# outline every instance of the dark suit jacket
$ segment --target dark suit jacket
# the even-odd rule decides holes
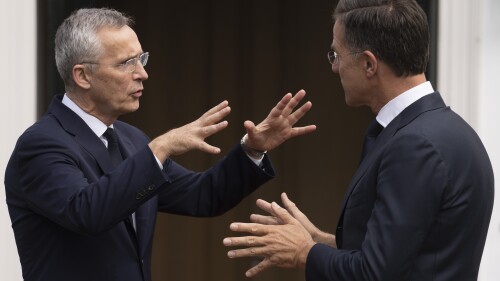
[[[76,114],[60,102],[62,97],[56,97],[53,101],[47,114],[20,137],[7,167],[5,181],[7,202],[25,280],[62,281],[125,281],[152,280],[150,271],[152,244],[157,211],[192,216],[215,216],[223,213],[237,204],[240,200],[272,177],[274,172],[268,159],[264,159],[262,168],[257,167],[244,153],[239,145],[213,167],[199,174],[188,170],[168,159],[161,171],[148,145],[149,138],[136,128],[119,121],[113,124],[126,159],[114,170],[104,144]],[[136,213],[137,233],[123,222],[132,212]]]
[[[492,210],[494,194],[494,179],[490,160],[478,136],[466,122],[446,106],[437,92],[420,99],[408,107],[389,124],[378,137],[374,148],[363,161],[354,176],[348,189],[341,208],[341,216],[337,231],[337,242],[339,250],[317,243],[311,250],[307,258],[306,273],[307,280],[316,281],[329,280],[333,281],[376,280],[388,281],[421,280],[443,281],[476,280]]]

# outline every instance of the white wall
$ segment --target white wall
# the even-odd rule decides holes
[[[35,0],[23,0],[19,1],[5,0],[0,0],[0,54],[2,55],[0,67],[0,87],[2,91],[0,106],[0,178],[1,182],[0,195],[0,279],[11,281],[22,280],[21,269],[9,216],[5,202],[4,175],[6,165],[18,136],[36,119],[36,5]]]
[[[500,126],[498,120],[500,120],[500,88],[499,83],[500,72],[498,68],[500,64],[500,1],[496,0],[486,0],[482,8],[482,14],[481,18],[482,26],[482,43],[480,51],[482,55],[480,59],[481,64],[479,81],[481,97],[479,104],[478,119],[479,117],[479,132],[488,150],[493,165],[496,178],[495,203],[486,246],[483,256],[482,267],[480,272],[481,281],[490,281],[499,280],[500,271],[500,191],[498,187],[500,178]]]
[[[498,84],[500,73],[497,68],[500,63],[500,36],[500,0],[483,0],[479,1],[461,0],[439,0],[439,12],[438,77],[439,90],[448,104],[474,127],[480,136],[489,154],[497,180],[500,176],[500,127],[497,122],[500,118],[500,93]],[[495,189],[495,204],[481,265],[479,281],[494,281],[499,280],[500,272],[499,262],[500,258],[500,197],[497,183]]]

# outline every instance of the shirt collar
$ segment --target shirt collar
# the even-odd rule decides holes
[[[434,89],[429,81],[427,81],[412,88],[399,95],[390,101],[385,105],[382,108],[379,112],[376,118],[379,123],[384,127],[385,127],[397,116],[407,107],[422,97],[433,93]]]
[[[102,136],[108,127],[104,123],[94,116],[93,116],[89,114],[84,111],[65,94],[61,102],[74,112],[81,118],[99,138]],[[113,124],[109,127],[113,128]]]

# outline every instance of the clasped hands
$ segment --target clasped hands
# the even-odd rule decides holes
[[[229,237],[222,240],[225,246],[243,247],[241,248],[228,251],[228,258],[255,257],[255,256],[264,258],[255,266],[248,270],[245,274],[248,277],[252,277],[273,266],[287,268],[304,268],[306,263],[308,253],[315,243],[322,243],[330,246],[336,248],[335,236],[320,230],[310,222],[310,221],[283,192],[281,198],[284,208],[274,202],[270,203],[259,198],[256,203],[258,207],[272,216],[267,216],[252,214],[250,218],[251,223],[234,222],[230,226],[231,231],[249,233],[249,236],[235,237]]]
[[[312,108],[312,102],[307,102],[294,111],[305,95],[305,91],[301,90],[294,96],[290,93],[286,94],[270,112],[268,116],[260,123],[256,126],[252,121],[246,120],[244,124],[248,137],[246,144],[247,146],[260,151],[269,151],[275,148],[285,141],[296,136],[302,135],[313,132],[316,128],[315,124],[301,127],[292,127]],[[231,110],[227,101],[223,102],[212,108],[195,121],[181,127],[173,129],[158,137],[149,143],[149,146],[155,156],[162,162],[172,155],[180,155],[190,150],[197,149],[209,153],[216,154],[221,152],[220,148],[211,145],[205,142],[206,138],[222,130],[227,127],[228,121],[220,121],[227,116]]]

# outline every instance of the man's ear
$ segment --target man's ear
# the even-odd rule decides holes
[[[367,77],[371,77],[373,76],[377,73],[378,65],[378,61],[374,54],[370,51],[367,50],[363,52],[364,58],[364,66]]]
[[[89,89],[91,86],[91,75],[90,71],[85,65],[81,64],[78,64],[73,66],[72,73],[73,79],[75,83],[75,84],[84,89]]]

